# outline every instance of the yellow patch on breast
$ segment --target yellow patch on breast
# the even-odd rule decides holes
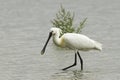
[[[65,42],[63,38],[61,38],[60,43],[60,45],[61,47],[65,47]]]

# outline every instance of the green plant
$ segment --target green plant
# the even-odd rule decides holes
[[[53,27],[56,27],[61,29],[62,30],[62,34],[61,35],[65,33],[73,33],[73,32],[77,33],[81,32],[81,30],[84,26],[85,23],[87,19],[86,17],[82,22],[81,21],[78,27],[76,29],[73,25],[74,16],[75,16],[73,12],[71,15],[70,11],[66,11],[61,5],[61,8],[60,9],[56,15],[55,19],[54,19],[51,21],[53,25]]]

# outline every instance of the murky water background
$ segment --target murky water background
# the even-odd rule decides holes
[[[120,1],[118,0],[62,0],[0,0],[0,80],[120,80]],[[80,72],[80,65],[79,62],[77,66],[66,71],[62,71],[61,69],[68,66],[72,64],[74,60],[74,56],[73,51],[62,49],[55,46],[51,40],[47,48],[45,55],[41,55],[40,52],[48,36],[49,29],[52,27],[51,21],[54,17],[59,8],[60,4],[63,4],[64,7],[69,10],[75,12],[75,25],[77,25],[78,24],[80,20],[82,20],[87,17],[88,19],[82,33],[102,43],[103,45],[103,51],[101,52],[94,51],[86,52],[80,52],[81,55],[84,61],[84,71]]]

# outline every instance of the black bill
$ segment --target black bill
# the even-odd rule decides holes
[[[52,31],[51,33],[50,31],[49,36],[41,52],[41,55],[43,55],[45,51],[47,45],[52,35]]]

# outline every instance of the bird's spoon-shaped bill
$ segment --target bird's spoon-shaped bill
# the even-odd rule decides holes
[[[42,56],[45,52],[46,47],[52,35],[52,32],[50,32],[47,40],[41,52],[41,54]]]

